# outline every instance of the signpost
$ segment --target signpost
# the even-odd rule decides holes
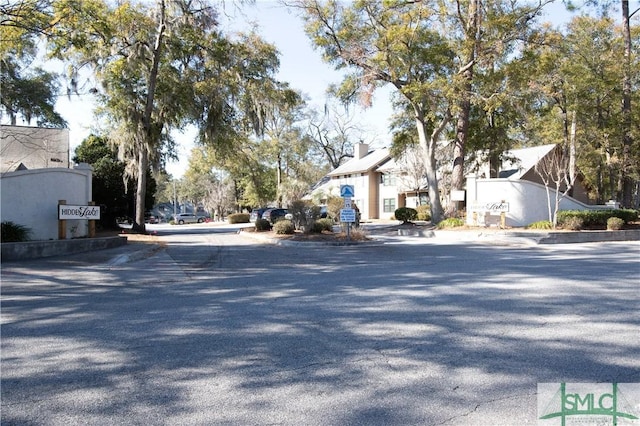
[[[91,238],[95,237],[95,220],[100,220],[100,206],[95,206],[93,202],[90,202],[90,205],[67,205],[65,200],[58,200],[58,239],[66,239],[66,220],[82,219],[89,220],[88,224],[89,236]]]
[[[343,198],[353,198],[355,194],[354,193],[354,186],[352,185],[341,185],[340,188],[340,196]]]
[[[500,216],[500,226],[502,229],[506,228],[506,213],[509,212],[509,203],[504,201],[497,202],[479,202],[477,201],[471,204],[471,210],[473,213],[473,219],[474,225],[477,225],[477,218],[478,212],[483,212],[486,214],[492,215],[499,214]]]
[[[348,224],[356,222],[356,214],[355,209],[348,208],[344,208],[340,210],[340,221],[348,223]]]
[[[340,185],[340,194],[343,199],[344,197],[344,208],[340,210],[340,222],[347,224],[347,240],[350,240],[350,233],[351,223],[356,222],[356,211],[352,207],[352,199],[355,195],[354,186],[352,185]]]

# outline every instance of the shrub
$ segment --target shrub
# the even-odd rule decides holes
[[[610,217],[607,221],[607,230],[620,230],[624,227],[625,223],[623,219],[616,217]]]
[[[415,209],[407,207],[401,207],[397,209],[396,209],[394,213],[395,218],[400,221],[404,223],[414,220],[417,218],[417,212]]]
[[[276,234],[292,234],[295,232],[295,228],[293,224],[290,220],[284,219],[285,220],[280,220],[276,222],[273,226],[273,228]]]
[[[430,206],[426,205],[416,206],[417,216],[417,220],[426,221],[430,221],[431,219],[430,210]]]
[[[21,225],[15,223],[10,221],[3,221],[1,224],[1,242],[21,242],[28,241],[31,233],[31,231],[28,227]]]
[[[526,226],[527,229],[541,229],[545,230],[553,228],[553,224],[549,221],[547,220],[544,220],[540,221],[534,222]]]
[[[340,211],[344,206],[344,199],[340,197],[332,197],[327,200],[327,211],[328,217],[332,218],[337,222],[340,216]]]
[[[571,217],[578,217],[583,219],[583,227],[589,227],[593,226],[598,227],[605,227],[609,218],[614,217],[620,218],[626,223],[635,221],[638,217],[638,212],[631,209],[609,209],[607,210],[567,210],[559,211],[557,218],[558,225],[564,227],[564,223]]]
[[[574,230],[572,231],[580,230],[583,228],[584,224],[584,219],[580,217],[575,216],[571,216],[566,218],[562,225],[562,228],[569,230]]]
[[[361,228],[351,228],[350,232],[349,233],[349,237],[351,241],[364,241],[369,240],[365,230]],[[347,236],[347,234],[344,230],[337,235],[337,239],[340,240],[346,240]]]
[[[333,230],[333,220],[331,219],[326,218],[324,219],[320,219],[315,221],[312,225],[310,231],[312,233],[321,233],[324,231],[332,232]]]
[[[244,223],[249,223],[250,221],[250,214],[248,213],[234,213],[229,215],[228,215],[227,219],[229,224]]]
[[[458,227],[464,226],[464,222],[462,219],[458,218],[448,218],[438,223],[437,227],[438,229],[442,229]]]
[[[269,221],[265,219],[257,219],[255,222],[255,230],[258,231],[268,231],[271,229],[271,225]]]
[[[320,216],[320,207],[314,204],[310,201],[300,200],[296,200],[291,202],[288,208],[288,212],[292,214],[292,218],[295,229],[301,229],[307,232],[309,232],[313,224]]]

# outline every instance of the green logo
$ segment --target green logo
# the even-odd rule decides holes
[[[632,405],[621,391],[618,383],[607,384],[597,383],[560,383],[559,388],[554,384],[538,384],[538,398],[556,390],[542,409],[539,402],[539,420],[559,419],[561,426],[569,424],[585,424],[589,423],[618,425],[621,420],[638,420],[638,418]],[[639,397],[640,384],[623,384],[630,386],[634,399]],[[546,425],[546,422],[539,422],[540,425]],[[640,400],[635,400],[636,405]]]

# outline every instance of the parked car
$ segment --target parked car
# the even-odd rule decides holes
[[[272,209],[268,209],[262,214],[262,218],[267,220],[272,224],[273,224],[279,220],[280,220],[284,219],[288,212],[288,209],[274,208]]]
[[[174,222],[181,225],[187,223],[199,223],[203,221],[200,219],[195,215],[191,213],[181,213],[175,215],[173,221],[174,219]]]
[[[260,218],[262,218],[263,213],[268,209],[266,208],[259,208],[257,209],[253,209],[250,214],[250,222],[255,223],[256,220]]]
[[[326,205],[322,205],[321,207],[320,205],[320,218],[327,218],[328,216],[328,209]]]
[[[157,217],[153,214],[149,212],[145,214],[145,223],[154,224],[158,223],[159,221]]]
[[[200,212],[197,214],[198,222],[199,223],[205,222],[209,222],[211,221],[211,217],[209,213],[204,212]]]

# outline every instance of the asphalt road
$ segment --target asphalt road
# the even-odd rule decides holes
[[[640,242],[536,246],[441,242],[436,239],[388,240],[383,244],[360,246],[279,246],[261,243],[236,234],[233,229],[192,226],[160,232],[167,247],[130,257],[132,247],[72,257],[2,264],[1,425],[538,425],[538,382],[640,382]]]

